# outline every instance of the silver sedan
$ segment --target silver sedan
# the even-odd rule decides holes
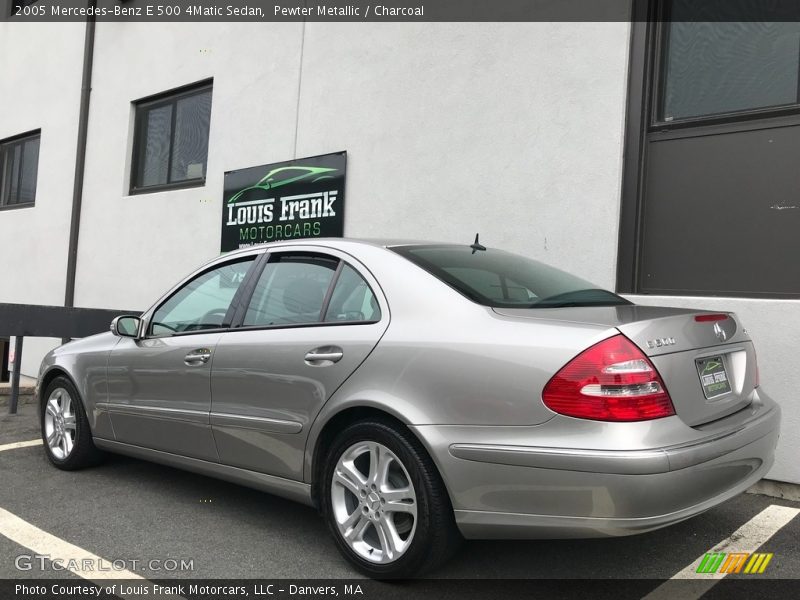
[[[362,572],[375,577],[408,577],[442,564],[465,538],[548,538],[616,536],[653,530],[692,517],[744,491],[770,469],[779,431],[780,409],[759,387],[755,350],[748,334],[733,314],[642,306],[539,262],[479,245],[316,239],[249,247],[220,257],[188,276],[140,316],[117,317],[109,332],[63,345],[46,355],[39,374],[42,432],[48,457],[57,468],[74,470],[96,462],[106,450],[230,480],[318,507],[344,557]]]

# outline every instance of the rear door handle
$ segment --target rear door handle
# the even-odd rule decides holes
[[[201,348],[189,352],[185,357],[184,361],[187,366],[198,366],[207,363],[211,357],[211,351],[206,348]]]
[[[341,348],[334,346],[327,346],[314,349],[308,352],[305,356],[305,363],[311,366],[329,366],[337,362],[343,358],[343,352]]]

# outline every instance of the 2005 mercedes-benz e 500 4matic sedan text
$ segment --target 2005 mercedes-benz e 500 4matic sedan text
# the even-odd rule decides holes
[[[321,239],[276,243],[232,252],[205,265],[171,290],[142,315],[117,317],[109,332],[63,345],[46,355],[39,374],[42,430],[48,457],[60,469],[76,469],[96,461],[101,451],[118,452],[230,480],[318,506],[342,554],[364,573],[377,577],[407,577],[444,562],[462,539],[618,536],[652,530],[692,517],[744,491],[770,469],[779,430],[780,409],[759,387],[754,345],[734,314],[640,306],[540,262],[484,246]]]

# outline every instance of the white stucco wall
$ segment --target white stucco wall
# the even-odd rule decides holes
[[[570,23],[371,25],[330,26],[310,22],[306,29],[297,152],[299,156],[348,149],[346,235],[374,237],[389,236],[468,242],[480,231],[483,242],[546,260],[609,287],[614,283],[629,27],[628,23]]]
[[[85,24],[78,23],[0,23],[0,140],[41,128],[40,148],[35,207],[0,211],[0,241],[3,245],[3,264],[0,270],[0,302],[63,305],[64,300],[70,215],[72,202]],[[23,373],[35,375],[42,356],[61,341],[41,338],[26,338],[23,353]]]
[[[143,310],[183,276],[219,252],[223,175],[228,170],[281,160],[292,156],[296,115],[302,23],[273,24],[101,23],[97,28],[95,52],[94,85],[88,135],[87,167],[76,288],[76,306],[91,306],[102,300],[104,306]],[[128,196],[133,127],[132,101],[210,77],[214,77],[207,174],[205,187]]]
[[[98,27],[75,305],[145,308],[178,278],[218,252],[223,173],[228,170],[339,150],[348,150],[345,232],[348,236],[392,236],[467,241],[479,230],[485,242],[541,257],[609,287],[614,279],[629,23],[425,24],[216,24],[100,23]],[[133,100],[209,77],[214,77],[207,183],[204,188],[127,196]]]

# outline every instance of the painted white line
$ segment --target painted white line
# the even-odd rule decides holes
[[[800,513],[800,509],[775,505],[771,505],[712,548],[707,552],[744,553],[753,553],[783,527]],[[720,580],[728,574],[721,572],[705,574],[695,572],[705,556],[705,553],[643,598],[643,600],[672,600],[679,597],[683,600],[698,599]]]
[[[0,445],[0,452],[15,449],[41,445],[44,443],[40,437],[39,439]]]
[[[101,565],[100,557],[61,539],[37,527],[0,507],[0,534],[39,555],[48,555],[55,559],[59,559],[70,572],[87,579],[99,578],[97,570],[84,569],[84,565]],[[102,579],[144,579],[139,575],[127,570],[110,570],[103,572]],[[101,564],[111,564],[107,560]]]
[[[112,562],[57,537],[35,526],[0,507],[0,535],[30,550],[36,555],[49,557],[49,560],[63,566],[64,570],[105,587],[109,585],[108,580],[128,580],[134,584],[139,583],[149,584],[150,582],[137,573],[125,569],[118,570],[111,568]],[[120,598],[141,598],[140,594],[134,593],[116,593]],[[158,596],[158,598],[181,598],[177,596]],[[106,565],[104,570],[98,571],[98,566]],[[38,567],[38,561],[33,561],[34,568]]]

